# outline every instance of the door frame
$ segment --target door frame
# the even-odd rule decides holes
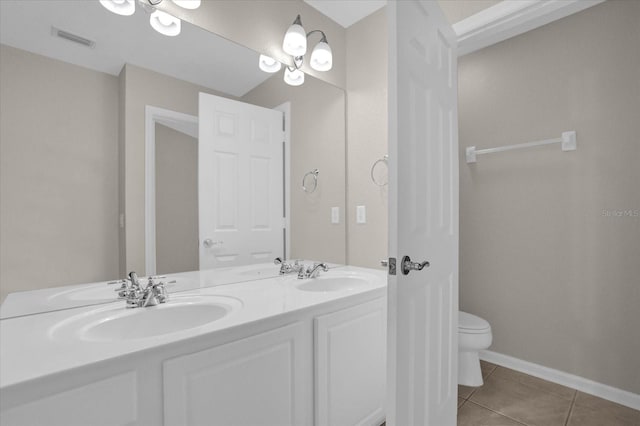
[[[291,170],[291,145],[290,141],[291,133],[291,102],[288,101],[273,108],[275,110],[282,111],[284,115],[284,160],[283,158],[284,176],[284,227],[285,231],[284,248],[284,253],[285,259],[289,259],[291,250],[291,192],[291,182],[290,178]]]
[[[156,124],[162,124],[177,130],[176,127],[182,128],[182,132],[198,138],[197,132],[198,118],[199,117],[149,105],[145,105],[145,110],[145,275],[150,276],[156,274],[156,177],[156,167],[155,163],[156,147],[156,143],[155,130]],[[195,136],[188,131],[183,131],[195,126]]]

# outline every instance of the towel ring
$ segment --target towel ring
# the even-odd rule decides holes
[[[383,182],[376,180],[375,176],[374,171],[379,164],[385,164],[388,168],[388,155],[384,155],[383,157],[375,161],[372,166],[370,172],[371,178],[374,184],[381,187],[388,185],[388,178],[386,182]]]
[[[319,170],[318,169],[314,169],[314,170],[307,172],[304,176],[302,180],[302,189],[307,193],[313,193],[316,189],[317,187]],[[309,177],[313,178],[312,183],[313,184],[307,185],[307,178]]]

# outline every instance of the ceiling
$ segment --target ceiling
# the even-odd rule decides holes
[[[85,1],[71,0],[0,0],[0,43],[91,69],[118,76],[125,62],[231,95],[240,97],[271,76],[258,69],[258,53],[182,21],[182,33],[175,37],[167,37],[156,32],[149,25],[149,13],[138,6],[133,16],[119,16],[108,11],[99,4],[98,0]],[[95,48],[89,48],[52,35],[52,26],[97,42]]]
[[[303,0],[308,4],[313,7],[339,24],[343,27],[346,28],[376,11],[386,5],[387,0],[343,0],[339,1],[331,0]]]
[[[388,4],[386,0],[303,0],[307,3],[345,28],[349,28],[348,27]],[[438,0],[442,9],[450,23],[453,24],[478,12],[499,3],[502,0]]]

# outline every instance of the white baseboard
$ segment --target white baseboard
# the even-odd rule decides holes
[[[578,390],[640,411],[640,395],[619,389],[578,376],[512,357],[491,351],[480,351],[480,359],[495,364],[552,382]]]

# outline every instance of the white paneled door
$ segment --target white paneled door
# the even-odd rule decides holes
[[[456,425],[457,383],[458,242],[458,186],[456,37],[435,1],[408,0],[388,3],[390,47],[389,52],[389,140],[390,192],[389,253],[396,261],[395,275],[389,275],[387,424],[394,426],[424,425],[443,426]]]
[[[284,137],[282,112],[207,94],[199,93],[199,149],[198,153],[200,268],[205,269],[265,262],[284,255],[283,149]]]

